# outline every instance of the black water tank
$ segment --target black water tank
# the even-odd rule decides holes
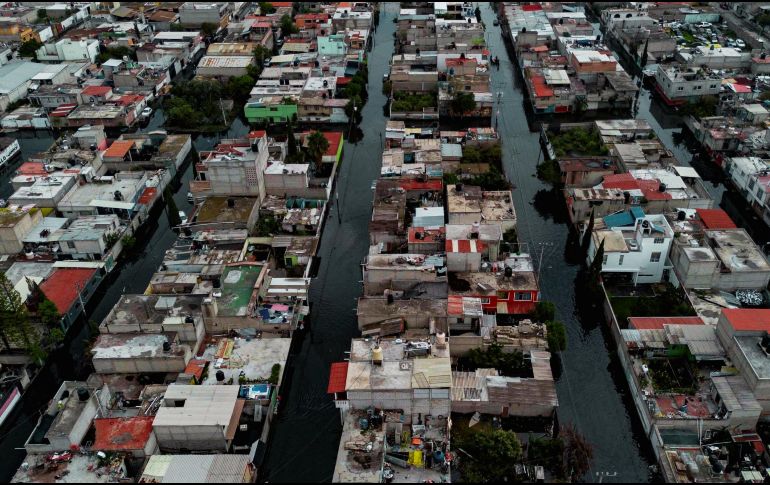
[[[505,277],[511,278],[513,275],[513,271],[511,267],[506,266],[504,271]]]
[[[685,221],[686,219],[686,212],[681,210],[677,212],[677,220],[680,221]]]
[[[389,292],[386,297],[388,305],[389,304],[393,304],[394,302],[394,298],[393,294]]]
[[[455,187],[456,192],[460,193],[461,192],[463,191],[463,184],[459,183],[457,183]]]
[[[194,321],[193,317],[188,315],[188,316],[185,317],[185,323],[194,323]]]
[[[662,183],[660,183],[659,188],[659,192],[665,192],[667,187],[666,188],[666,184]]]
[[[627,204],[631,201],[630,200],[631,195],[629,192],[625,191],[626,192],[623,192],[624,199],[624,203]]]
[[[60,397],[61,400],[68,398],[70,394],[69,390],[67,390],[65,389],[62,393]]]
[[[216,380],[219,382],[223,382],[225,379],[225,375],[223,371],[222,370],[218,370],[216,373]]]
[[[85,388],[78,388],[77,392],[78,398],[81,402],[87,401],[89,397],[89,391]]]
[[[221,286],[221,282],[220,278],[214,278],[212,281],[212,287],[216,289],[220,288]]]
[[[171,345],[168,341],[164,341],[163,344],[163,351],[165,352],[169,352],[171,349]]]
[[[230,208],[234,208],[235,206],[235,199],[231,198],[228,198],[227,201],[227,206]]]

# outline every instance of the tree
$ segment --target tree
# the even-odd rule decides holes
[[[267,2],[258,2],[259,7],[261,16],[262,15],[266,15],[274,13],[276,10],[274,6],[271,3]]]
[[[281,31],[283,35],[288,35],[298,33],[299,29],[297,27],[294,23],[292,18],[288,15],[283,15],[280,20]]]
[[[47,327],[52,327],[58,325],[61,320],[61,315],[53,302],[46,298],[38,305],[37,312],[38,317]]]
[[[254,78],[247,74],[242,76],[232,77],[229,80],[226,86],[225,91],[228,97],[240,104],[244,103],[248,100],[250,93],[256,82]]]
[[[522,455],[522,446],[514,432],[500,429],[483,428],[477,431],[465,433],[453,444],[463,451],[460,468],[464,481],[473,483],[486,482],[499,482],[512,480],[515,474],[516,466]]]
[[[40,21],[44,21],[48,20],[48,14],[46,8],[42,8],[37,11],[37,19]]]
[[[539,301],[536,305],[534,310],[529,315],[531,319],[535,322],[545,322],[552,321],[555,317],[555,306],[552,302],[548,301]]]
[[[550,352],[554,353],[566,350],[567,344],[565,327],[563,323],[558,321],[549,321],[546,323],[548,348]]]
[[[214,23],[206,22],[201,25],[201,31],[204,35],[208,37],[212,36],[219,30],[219,26]]]
[[[299,151],[297,145],[296,138],[294,134],[293,127],[291,123],[289,123],[287,131],[287,152],[286,161],[290,163],[296,163],[302,160],[302,155]]]
[[[454,96],[451,102],[451,109],[454,115],[458,115],[462,117],[467,113],[476,110],[476,102],[473,93],[462,91],[457,91]]]
[[[590,273],[593,278],[598,281],[598,278],[602,271],[603,267],[604,254],[605,250],[604,247],[605,241],[603,238],[600,244],[591,263],[590,268]]]
[[[18,50],[18,53],[20,57],[32,58],[37,60],[37,50],[44,45],[35,39],[31,39],[21,44]]]
[[[362,118],[362,107],[363,101],[360,96],[356,95],[349,99],[349,100],[345,107],[345,114],[355,123],[359,123]]]
[[[760,27],[761,25],[763,32],[766,27],[770,25],[770,14],[763,14],[756,17],[755,20]]]
[[[313,162],[320,165],[323,156],[329,148],[329,143],[325,136],[320,131],[316,131],[308,136],[307,143],[307,152]]]
[[[40,363],[46,358],[39,344],[40,340],[36,330],[30,324],[26,307],[22,301],[20,295],[4,274],[0,274],[0,339],[7,350],[13,349],[13,344],[24,348],[27,353]]]
[[[562,439],[564,443],[564,463],[565,469],[570,471],[570,478],[575,480],[584,477],[590,468],[593,457],[593,447],[577,430],[573,423],[562,427],[561,431]]]
[[[585,252],[589,248],[595,223],[595,215],[593,207],[590,215],[589,222],[586,229],[582,242],[582,247]]]
[[[466,355],[460,358],[460,366],[474,370],[481,368],[492,368],[498,370],[503,376],[518,377],[531,373],[531,368],[520,351],[504,352],[502,346],[498,344],[492,344],[486,350],[479,348],[471,349]]]
[[[264,46],[260,44],[256,46],[253,52],[254,57],[260,69],[263,67],[265,59],[270,58],[272,54],[272,52]]]
[[[184,27],[179,23],[177,22],[175,22],[170,24],[170,31],[175,32],[177,32],[184,31]]]

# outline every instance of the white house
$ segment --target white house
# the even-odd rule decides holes
[[[604,255],[602,271],[604,277],[621,278],[634,283],[656,283],[666,279],[668,272],[667,260],[674,236],[673,231],[664,215],[645,215],[640,208],[635,207],[628,211],[610,215],[596,221],[588,252],[588,263],[593,260],[600,244],[604,240]]]
[[[770,200],[768,196],[770,192],[770,161],[754,157],[731,157],[726,164],[726,171],[737,189],[753,208],[763,215],[766,222],[770,221],[770,212],[767,205]]]
[[[95,39],[85,39],[75,40],[68,38],[64,38],[55,43],[43,45],[37,52],[37,59],[42,62],[52,62],[75,61],[86,60],[94,63],[99,53],[99,41]]]

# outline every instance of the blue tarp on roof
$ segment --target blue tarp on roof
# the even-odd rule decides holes
[[[610,215],[604,217],[604,223],[608,228],[632,226],[635,224],[636,220],[645,216],[644,211],[639,207],[632,207],[630,210]]]

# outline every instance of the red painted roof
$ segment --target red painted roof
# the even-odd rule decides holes
[[[116,158],[123,159],[129,152],[133,147],[136,141],[130,140],[118,140],[113,142],[111,146],[104,152],[103,157]]]
[[[157,188],[153,187],[147,187],[143,192],[139,199],[138,198],[138,203],[144,205],[149,205],[154,199],[157,192]]]
[[[737,227],[727,213],[722,209],[696,209],[696,212],[702,223],[705,228],[714,230],[725,229],[732,229]]]
[[[44,162],[24,162],[17,170],[17,174],[19,175],[34,176],[38,175],[43,176],[48,175],[44,168]]]
[[[103,96],[109,93],[113,89],[108,86],[88,86],[81,91],[81,95],[92,96]]]
[[[92,448],[97,451],[118,451],[141,450],[144,448],[152,432],[152,425],[154,420],[154,416],[137,416],[129,418],[102,418],[94,419],[95,435],[95,439]]]
[[[337,77],[336,80],[336,85],[338,86],[342,86],[346,85],[350,83],[352,79],[352,77]]]
[[[693,316],[691,317],[631,317],[628,319],[630,327],[639,330],[663,329],[664,325],[705,325],[701,317]]]
[[[55,268],[53,273],[39,286],[48,299],[54,303],[61,314],[67,313],[76,302],[78,298],[78,288],[82,289],[92,278],[97,269],[87,268]]]
[[[524,11],[537,11],[542,10],[541,6],[537,4],[530,4],[526,5],[522,5],[521,8]]]
[[[119,98],[118,103],[123,106],[128,106],[141,101],[144,97],[143,95],[133,94],[125,94]]]
[[[327,150],[326,155],[332,156],[336,155],[339,148],[340,143],[342,143],[343,132],[324,132],[322,133],[329,143],[329,147]]]
[[[446,240],[445,247],[447,253],[477,253],[483,251],[485,244],[479,240],[474,239],[470,240]]]
[[[423,191],[441,191],[443,188],[443,183],[441,179],[431,179],[424,182],[419,181],[414,179],[408,179],[410,180],[405,180],[400,183],[400,187],[405,190],[410,191],[416,190]]]
[[[191,359],[188,363],[184,371],[185,374],[190,374],[194,376],[196,380],[200,380],[205,368],[208,361],[201,359]]]
[[[550,97],[554,95],[554,90],[547,85],[543,76],[532,76],[531,79],[532,85],[535,92],[535,97]]]
[[[262,138],[266,136],[266,131],[264,130],[256,130],[249,132],[248,137],[249,139]]]
[[[739,331],[770,331],[770,309],[723,309],[722,313],[734,330]]]
[[[408,234],[408,242],[416,244],[425,243],[434,243],[446,232],[446,228],[442,226],[438,229],[426,229],[423,227],[410,227]],[[414,236],[417,232],[421,233],[424,237],[422,239],[418,239]]]
[[[327,393],[345,392],[346,388],[346,382],[348,371],[348,362],[334,362],[331,366],[329,382],[327,390]]]

